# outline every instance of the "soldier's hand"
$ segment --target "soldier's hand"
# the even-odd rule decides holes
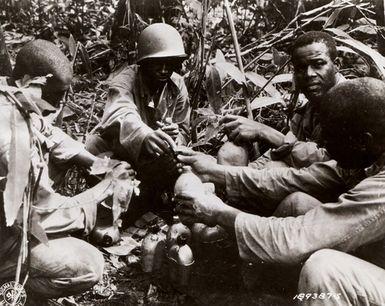
[[[178,147],[175,152],[177,153],[177,157],[182,166],[185,165],[191,166],[194,173],[204,182],[208,181],[207,173],[215,167],[217,166],[217,160],[213,157],[207,154],[202,153],[194,151],[191,149],[184,147]]]
[[[135,170],[132,168],[130,164],[124,161],[119,161],[119,163],[113,168],[112,172],[112,176],[115,178],[125,179],[131,177],[129,178],[134,179],[136,174]]]
[[[263,129],[264,125],[258,122],[248,119],[244,117],[233,115],[227,115],[221,119],[220,123],[223,123],[226,132],[229,139],[235,143],[250,142],[254,142],[260,139],[261,132],[260,134],[261,129]]]
[[[178,214],[182,222],[186,224],[190,224],[198,222],[204,223],[210,226],[215,226],[217,223],[217,219],[223,208],[224,204],[221,199],[214,194],[197,194],[194,196],[178,196],[174,199],[177,203],[175,210]]]
[[[157,121],[157,124],[160,129],[168,135],[175,141],[180,132],[179,133],[179,128],[177,124],[172,122],[171,119],[167,121],[165,122],[167,123],[163,123],[159,121]],[[167,119],[169,119],[168,117]]]
[[[167,153],[171,153],[176,147],[176,145],[173,139],[166,133],[160,129],[157,129],[149,134],[144,140],[143,144],[144,148],[149,154],[159,156]]]

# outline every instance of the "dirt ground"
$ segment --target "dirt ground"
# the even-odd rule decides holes
[[[139,244],[132,249],[128,255],[119,256],[111,254],[102,248],[106,261],[104,280],[89,291],[82,295],[69,298],[57,300],[50,305],[153,305],[189,305],[193,306],[212,305],[244,305],[283,306],[292,305],[296,287],[298,271],[260,265],[253,265],[244,263],[240,260],[234,240],[230,237],[217,243],[200,245],[198,249],[194,249],[195,262],[193,265],[188,286],[180,287],[171,283],[169,277],[169,267],[167,261],[163,261],[162,270],[155,273],[146,273],[142,272],[140,261],[140,243],[142,238],[146,233],[146,226],[133,235],[129,232],[132,227],[122,233],[124,240],[121,244],[127,244],[128,239],[134,238]]]

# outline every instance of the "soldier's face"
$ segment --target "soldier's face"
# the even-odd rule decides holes
[[[338,124],[328,125],[327,123],[323,124],[322,131],[324,145],[331,157],[338,162],[338,165],[343,168],[350,169],[362,169],[368,167],[374,162],[376,158],[372,156],[370,148],[368,145],[368,138],[372,135],[352,132],[351,128],[343,126],[341,122]]]
[[[321,42],[316,42],[296,49],[293,53],[294,76],[297,87],[311,101],[319,101],[325,95],[328,90],[336,84],[337,79],[336,75],[338,70],[336,65],[330,57],[327,46]]]
[[[141,65],[144,72],[147,78],[152,79],[157,82],[165,82],[169,79],[179,63],[174,60],[176,59],[152,59],[147,61]]]
[[[50,78],[52,79],[48,79],[47,83],[42,89],[42,99],[43,99],[48,102],[55,107],[58,107],[60,102],[64,96],[65,92],[69,89],[71,83],[71,79],[65,80],[58,80],[54,78]]]

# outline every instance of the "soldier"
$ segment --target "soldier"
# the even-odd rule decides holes
[[[184,145],[189,141],[189,126],[190,108],[187,90],[182,77],[175,72],[186,57],[182,38],[175,28],[169,25],[161,23],[156,23],[145,28],[139,37],[137,51],[138,57],[137,64],[125,67],[114,76],[110,82],[107,102],[101,124],[98,130],[99,135],[93,135],[87,142],[87,148],[91,153],[96,154],[107,151],[112,151],[115,158],[128,161],[135,168],[142,183],[140,187],[142,195],[150,194],[152,199],[148,199],[144,202],[159,199],[159,194],[173,185],[178,174],[172,154],[176,144]]]
[[[70,63],[58,47],[48,41],[36,40],[25,45],[17,55],[13,77],[6,82],[14,85],[22,83],[17,79],[26,79],[53,74],[45,86],[29,80],[31,87],[1,86],[0,102],[1,106],[0,165],[0,175],[7,178],[1,181],[0,256],[0,278],[14,278],[22,239],[22,230],[18,221],[6,227],[4,205],[10,160],[15,157],[18,174],[24,171],[33,173],[35,178],[34,189],[36,193],[32,205],[32,214],[39,217],[32,219],[32,228],[41,228],[48,236],[49,240],[47,244],[32,237],[29,243],[30,248],[29,259],[30,264],[29,277],[26,286],[28,296],[37,295],[44,298],[57,297],[80,293],[91,287],[102,278],[104,261],[100,251],[84,241],[67,235],[82,232],[87,235],[95,226],[98,204],[111,197],[115,178],[121,175],[129,176],[133,173],[126,164],[122,164],[98,184],[80,194],[73,197],[66,197],[54,192],[49,175],[49,165],[62,162],[69,163],[76,162],[89,167],[97,158],[85,150],[83,146],[58,129],[47,123],[41,114],[55,110],[47,102],[57,105],[72,80],[72,69]],[[14,156],[10,156],[12,139],[16,139]],[[43,101],[38,94],[40,90],[47,101]],[[20,181],[21,186],[13,186],[23,189],[26,182]],[[13,198],[13,205],[17,205],[20,199]],[[17,126],[16,134],[12,129],[13,125]],[[27,152],[22,157],[20,152]],[[21,270],[25,273],[25,267]]]
[[[296,193],[294,205],[302,202],[309,206],[307,210],[297,211],[292,207],[293,199],[283,200],[273,217],[265,218],[240,211],[225,204],[214,195],[203,194],[180,199],[180,204],[177,208],[184,222],[202,222],[212,225],[219,224],[235,233],[240,256],[247,261],[287,265],[304,263],[300,275],[298,289],[299,295],[295,297],[301,305],[385,305],[385,264],[383,255],[385,234],[385,119],[385,82],[371,78],[363,78],[343,82],[333,87],[320,104],[320,122],[322,129],[322,138],[328,151],[338,164],[337,170],[331,176],[327,163],[314,163],[310,167],[301,169],[285,168],[250,170],[259,172],[259,179],[254,186],[255,193],[284,194],[291,188],[301,188],[310,194]],[[201,178],[211,179],[214,175],[219,180],[227,175],[225,168],[206,161],[206,167],[211,168],[212,176],[207,174]],[[320,198],[323,193],[334,193],[340,189],[339,199],[323,203],[313,196],[317,194]],[[243,175],[234,180],[230,179],[232,188],[242,191],[244,182],[251,182],[247,175]],[[199,157],[192,156],[190,162],[198,163]],[[317,190],[317,181],[322,183]],[[304,297],[311,293],[311,298]]]
[[[308,166],[313,162],[329,160],[329,156],[320,141],[319,112],[319,105],[327,91],[335,85],[346,79],[338,72],[337,51],[334,39],[327,33],[315,31],[310,31],[299,36],[294,42],[292,48],[292,60],[294,68],[294,73],[293,77],[298,90],[304,94],[308,100],[306,104],[297,109],[290,123],[290,132],[286,135],[261,123],[238,116],[228,115],[223,118],[229,139],[237,143],[252,142],[263,140],[269,144],[272,149],[249,165],[251,167],[260,169],[266,166],[289,166],[299,168]]]

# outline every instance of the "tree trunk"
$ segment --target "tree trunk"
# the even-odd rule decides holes
[[[378,52],[385,56],[385,25],[384,2],[385,0],[376,0],[376,20],[378,28],[377,38]]]
[[[12,68],[9,55],[7,49],[5,42],[5,39],[3,31],[1,25],[0,26],[0,75],[3,76],[10,76],[12,72]]]

